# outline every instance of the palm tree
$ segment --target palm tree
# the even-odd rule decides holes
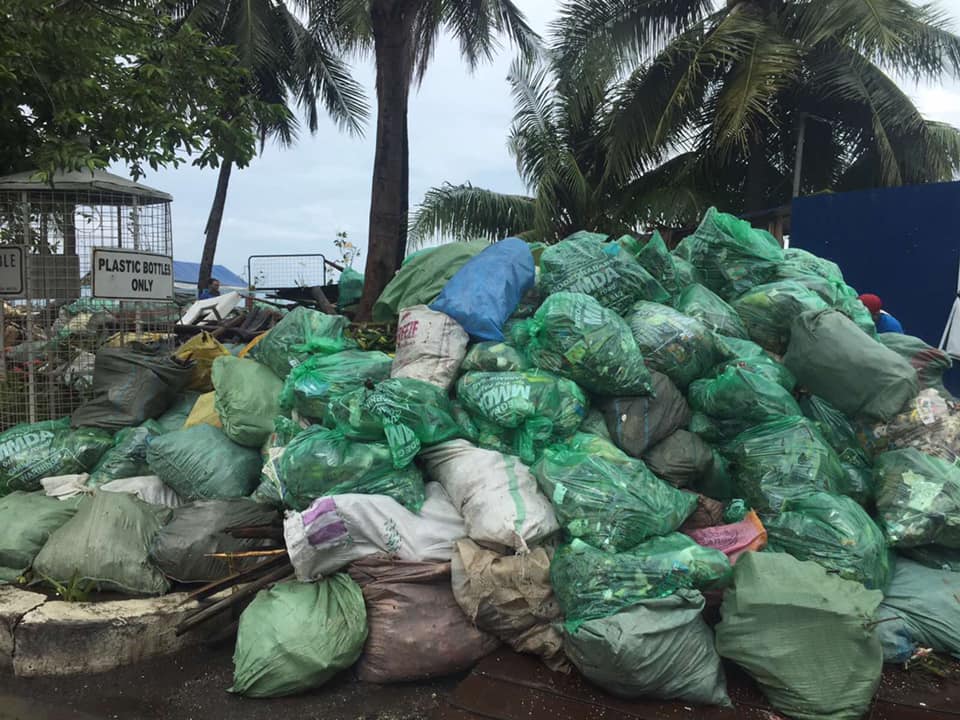
[[[701,172],[692,153],[682,153],[645,173],[611,173],[607,141],[608,110],[615,85],[603,81],[569,80],[554,65],[515,61],[508,76],[516,109],[508,144],[529,195],[508,195],[466,184],[447,184],[430,189],[412,217],[410,229],[411,241],[419,245],[439,235],[459,240],[484,239],[495,241],[510,235],[551,243],[581,229],[619,234],[633,231],[642,226],[684,224],[699,217],[712,204],[726,205],[729,200],[717,182],[712,189],[704,179],[716,174]]]
[[[740,197],[737,209],[755,210],[781,203],[800,193],[951,180],[960,165],[960,131],[948,125],[925,119],[890,75],[917,80],[935,80],[960,71],[960,39],[950,31],[946,15],[931,5],[919,6],[908,0],[742,0],[567,0],[553,29],[557,62],[572,77],[616,76],[622,80],[611,109],[608,141],[611,174],[616,175],[652,166],[680,148],[691,153],[689,166],[702,175],[721,168],[713,183]]]
[[[340,54],[343,39],[329,33],[335,28],[308,29],[283,0],[181,0],[174,5],[174,14],[179,24],[187,23],[200,30],[217,45],[233,47],[239,63],[247,72],[249,81],[243,92],[275,107],[278,111],[259,120],[257,128],[262,147],[268,136],[289,147],[295,140],[300,127],[292,105],[304,114],[310,133],[317,131],[321,105],[340,127],[352,133],[360,134],[368,112],[362,89],[353,79]],[[205,239],[198,284],[201,289],[209,283],[232,169],[235,164],[242,167],[239,159],[226,154],[221,160],[217,186],[205,230]]]
[[[409,154],[407,124],[409,92],[414,83],[422,82],[441,31],[446,30],[459,41],[461,53],[471,68],[492,56],[497,46],[496,35],[505,35],[523,52],[528,55],[537,50],[539,41],[512,0],[485,0],[481,2],[467,2],[463,0],[315,0],[313,23],[336,28],[353,36],[355,49],[372,50],[376,66],[377,130],[364,291],[357,317],[368,317],[374,303],[401,263],[406,251],[409,198]]]

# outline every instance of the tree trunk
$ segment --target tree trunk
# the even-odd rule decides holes
[[[371,13],[377,74],[376,87],[378,105],[376,147],[373,173],[368,243],[363,292],[357,316],[361,320],[369,320],[374,304],[401,264],[406,250],[409,196],[408,104],[413,62],[412,41],[412,23],[415,12],[404,0],[382,1],[373,4]]]
[[[206,288],[211,278],[212,272],[225,205],[228,187],[233,164],[231,157],[224,157],[221,164],[214,198],[206,226],[204,244],[198,279],[198,292]]]
[[[799,197],[801,189],[803,156],[805,139],[806,119],[806,114],[800,113],[798,119],[798,127],[795,157],[793,188],[792,197]]]
[[[765,161],[762,144],[754,139],[750,139],[748,150],[749,154],[747,172],[745,198],[745,212],[755,212],[767,209],[769,189],[765,186]]]

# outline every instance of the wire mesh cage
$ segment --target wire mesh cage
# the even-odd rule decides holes
[[[160,341],[170,337],[181,311],[173,302],[138,302],[93,298],[91,262],[93,248],[103,247],[171,255],[172,239],[169,195],[105,172],[62,173],[46,183],[35,180],[30,172],[0,178],[0,248],[19,249],[9,254],[21,257],[23,286],[18,293],[10,283],[0,289],[0,431],[19,423],[55,419],[68,414],[91,395],[95,353],[101,347]]]

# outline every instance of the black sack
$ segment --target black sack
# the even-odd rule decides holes
[[[139,425],[149,419],[156,419],[169,408],[178,393],[191,381],[194,362],[181,361],[163,352],[147,350],[143,345],[135,348],[103,348],[96,353],[93,381],[93,398],[76,409],[71,418],[72,427],[95,427],[113,430]]]

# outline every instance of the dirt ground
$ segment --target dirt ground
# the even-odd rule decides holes
[[[216,649],[187,651],[165,659],[139,664],[104,674],[60,678],[20,679],[0,674],[0,720],[287,720],[420,720],[425,719],[464,676],[460,675],[428,682],[385,686],[358,683],[348,672],[339,676],[322,689],[295,697],[266,700],[242,699],[226,692],[232,681],[232,646]]]

